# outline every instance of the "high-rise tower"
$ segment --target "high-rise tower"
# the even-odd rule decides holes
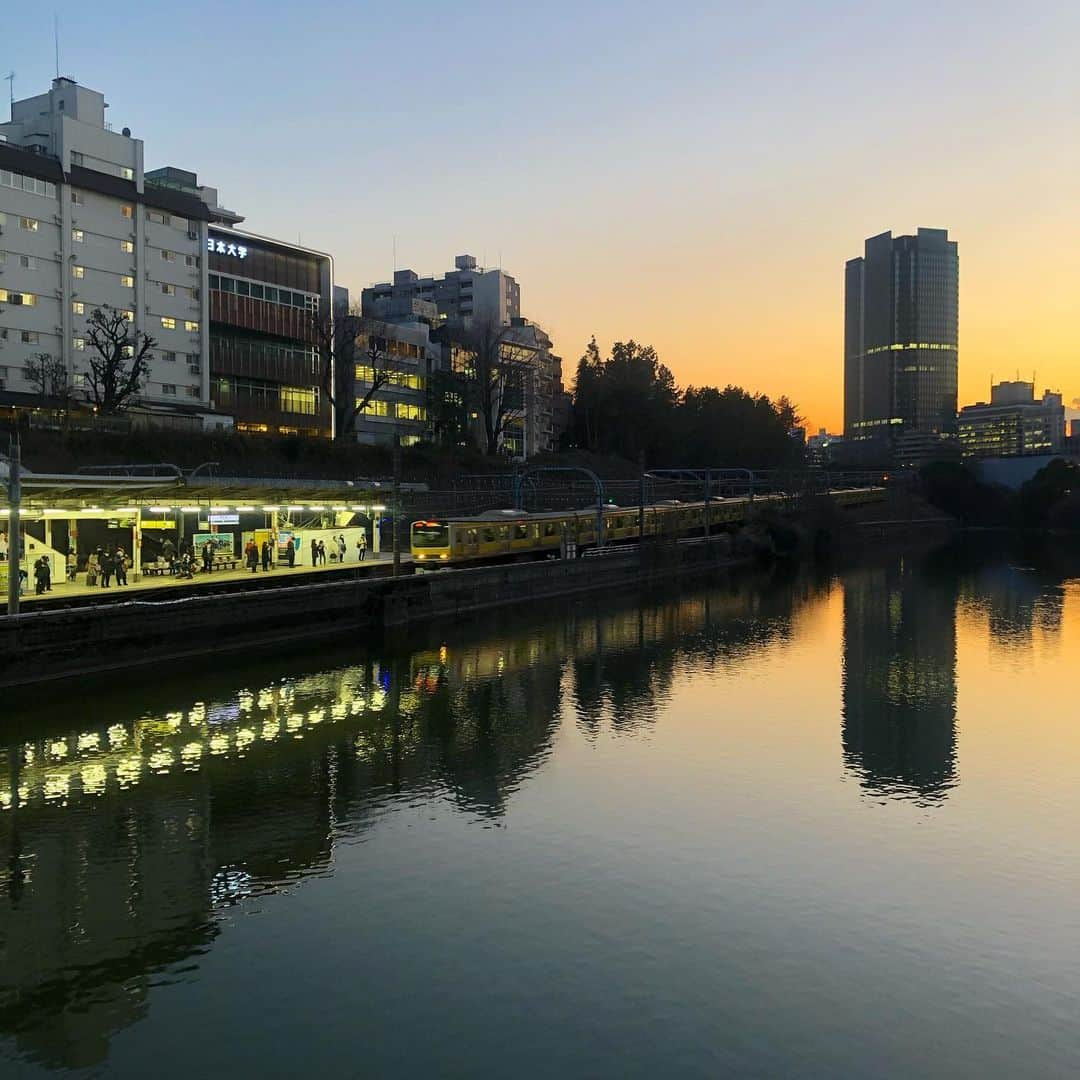
[[[958,258],[956,242],[949,240],[947,230],[919,228],[914,236],[893,237],[889,231],[865,240],[864,256],[847,261],[845,277],[845,436],[857,440],[904,433],[951,434],[957,430]]]

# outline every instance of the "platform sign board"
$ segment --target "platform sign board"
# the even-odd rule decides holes
[[[234,539],[231,533],[204,533],[194,533],[193,540],[196,553],[200,553],[207,542],[212,544],[215,552],[230,556],[234,555]]]

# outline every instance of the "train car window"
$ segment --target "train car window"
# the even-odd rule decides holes
[[[514,539],[519,540],[528,539],[528,525],[521,523],[519,523],[514,526]]]
[[[491,543],[495,541],[495,532],[494,528],[484,528],[482,531],[482,538],[484,543]]]
[[[478,533],[475,528],[467,529],[467,542],[470,544],[477,544]]]
[[[499,535],[500,539],[505,540],[509,539],[510,533],[510,527],[507,525],[499,526]]]
[[[448,524],[435,522],[414,522],[413,527],[413,542],[419,546],[428,547],[442,547],[449,546],[450,529]]]
[[[548,538],[555,536],[557,533],[557,524],[552,522],[546,522],[543,527],[543,535]]]

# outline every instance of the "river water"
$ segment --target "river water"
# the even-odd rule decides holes
[[[963,552],[890,559],[831,575],[742,579],[631,599],[588,599],[448,627],[392,649],[328,638],[325,650],[183,668],[7,701],[0,775],[0,1075],[586,1077],[724,1076],[1075,1076],[1080,1062],[1080,753],[1080,578],[1027,555]]]

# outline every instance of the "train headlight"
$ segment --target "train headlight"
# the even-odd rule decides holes
[[[443,560],[447,560],[449,557],[448,553],[444,553],[440,555],[440,559]]]
[[[424,560],[427,556],[423,554],[418,554],[417,557],[418,560]]]

